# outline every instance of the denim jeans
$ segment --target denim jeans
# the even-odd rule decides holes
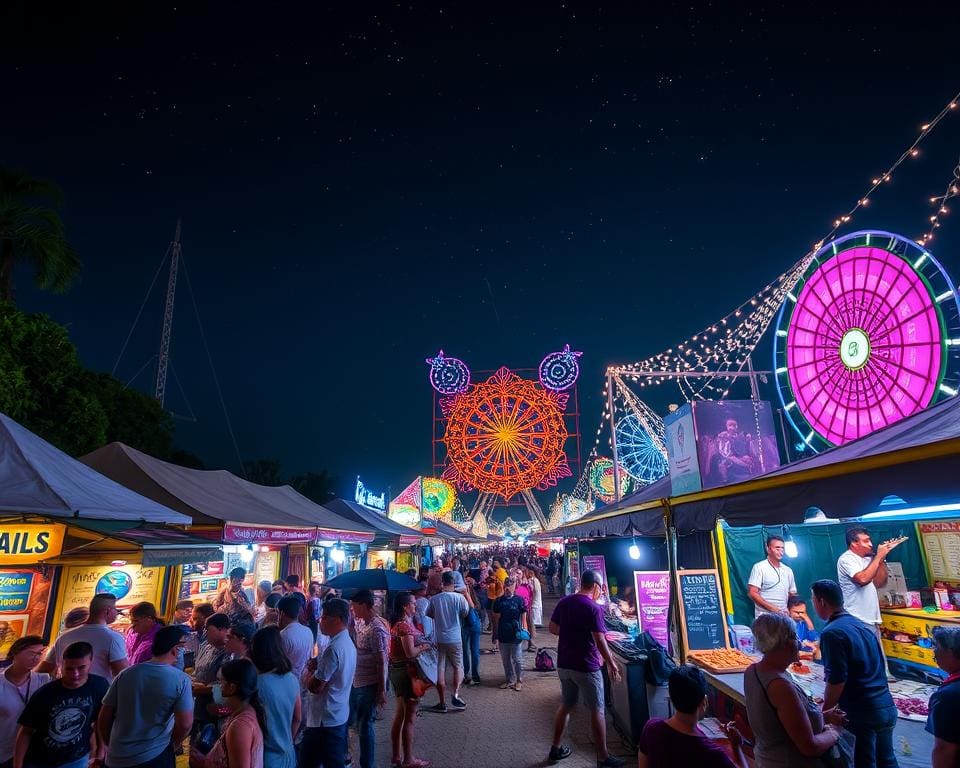
[[[347,748],[348,727],[345,722],[343,725],[306,728],[301,746],[299,768],[344,768]]]
[[[471,670],[473,680],[479,681],[479,660],[481,631],[479,621],[478,621],[475,628],[468,626],[462,628],[463,663],[464,667],[464,681],[471,676]]]
[[[523,656],[522,643],[517,642],[513,643],[509,643],[501,641],[499,644],[500,648],[500,652],[507,683],[522,682],[522,662]]]
[[[350,694],[350,723],[357,732],[360,746],[360,768],[374,768],[375,742],[374,720],[376,713],[376,702],[377,684],[367,686],[353,687]]]
[[[893,743],[893,734],[898,715],[895,706],[865,713],[863,717],[857,717],[854,722],[853,718],[847,727],[856,737],[855,752],[855,768],[898,768],[898,762],[896,758]]]

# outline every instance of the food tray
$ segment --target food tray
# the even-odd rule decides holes
[[[688,660],[700,667],[716,674],[731,674],[745,671],[753,662],[751,658],[739,650],[731,649],[720,649],[716,650],[688,651]]]

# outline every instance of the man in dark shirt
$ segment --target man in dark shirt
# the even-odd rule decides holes
[[[960,627],[935,627],[932,632],[934,643],[934,656],[938,664],[949,675],[931,698],[926,730],[935,736],[935,743],[932,755],[932,768],[956,768],[960,763]]]
[[[827,622],[820,639],[826,686],[822,708],[824,712],[838,705],[849,719],[848,729],[856,735],[855,768],[897,768],[898,764],[893,747],[893,731],[898,715],[887,683],[883,653],[873,628],[843,610],[843,593],[839,584],[831,580],[819,580],[812,585],[814,607],[819,617]]]
[[[608,768],[625,765],[623,761],[607,752],[603,683],[600,667],[605,662],[610,677],[617,681],[621,679],[620,668],[614,660],[606,642],[603,608],[596,602],[601,595],[602,579],[597,571],[587,570],[581,575],[579,591],[560,600],[551,617],[549,628],[551,633],[559,636],[557,665],[561,686],[562,702],[556,714],[553,740],[548,759],[551,764],[570,755],[571,749],[561,743],[571,711],[581,697],[591,716],[591,724],[597,755],[598,768]]]
[[[95,735],[94,728],[103,699],[109,687],[108,681],[103,677],[89,673],[93,658],[93,648],[88,642],[76,642],[66,648],[62,656],[61,677],[39,688],[27,703],[18,720],[19,727],[16,739],[13,762],[14,768],[86,768],[91,758],[103,760],[103,749]]]

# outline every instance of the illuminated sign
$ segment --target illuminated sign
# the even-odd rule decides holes
[[[36,564],[45,559],[59,556],[62,551],[65,532],[65,526],[57,524],[27,524],[19,523],[0,526],[0,558],[4,565],[21,565]]]
[[[355,501],[360,504],[366,506],[382,511],[386,511],[387,507],[386,503],[385,492],[377,495],[365,487],[358,475],[355,490]]]

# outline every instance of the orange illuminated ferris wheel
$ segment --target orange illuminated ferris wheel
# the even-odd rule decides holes
[[[446,424],[442,440],[448,459],[442,476],[464,491],[477,490],[480,494],[474,511],[488,515],[498,499],[509,500],[519,494],[533,518],[545,526],[546,520],[531,491],[545,490],[571,474],[564,447],[569,434],[564,417],[569,395],[561,391],[572,387],[578,375],[577,353],[567,349],[549,356],[541,364],[539,381],[523,378],[504,366],[483,382],[471,383],[468,369],[461,361],[441,355],[427,361],[431,366],[431,383],[444,397],[440,403]]]

